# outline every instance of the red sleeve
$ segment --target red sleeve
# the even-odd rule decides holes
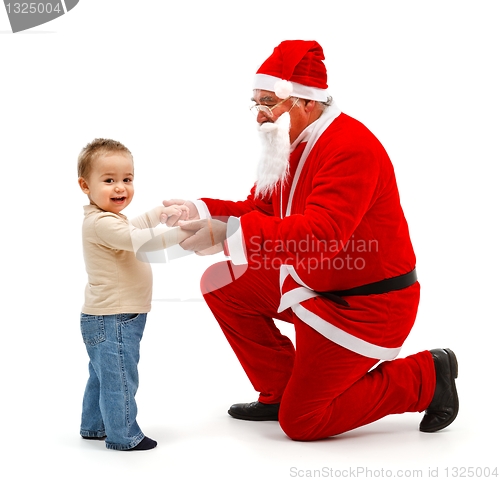
[[[255,187],[254,185],[245,201],[237,201],[221,200],[205,198],[200,199],[204,201],[213,217],[225,217],[229,216],[240,217],[245,214],[256,211],[267,216],[273,215],[273,205],[270,197],[263,199],[255,199]]]

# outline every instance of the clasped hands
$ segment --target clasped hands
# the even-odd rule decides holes
[[[223,251],[223,243],[226,238],[227,224],[214,218],[200,219],[199,213],[196,207],[192,202],[179,199],[171,199],[173,200],[163,201],[164,209],[160,217],[161,222],[169,226],[179,226],[182,230],[191,232],[190,236],[179,244],[185,250],[193,251],[199,255],[211,255]]]

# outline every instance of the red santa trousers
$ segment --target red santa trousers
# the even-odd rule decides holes
[[[201,279],[201,288],[206,301],[256,391],[260,392],[259,401],[263,403],[280,403],[279,420],[281,427],[290,438],[304,441],[321,439],[342,433],[370,423],[391,414],[424,411],[431,402],[435,388],[435,371],[431,353],[426,351],[401,359],[383,362],[354,353],[332,342],[301,321],[290,309],[277,313],[280,300],[279,273],[276,269],[249,269],[245,266],[236,266],[227,261],[209,267]],[[296,336],[295,345],[276,328],[273,318],[294,323]]]

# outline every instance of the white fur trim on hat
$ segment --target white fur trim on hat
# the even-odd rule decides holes
[[[280,98],[285,98],[288,96],[282,97],[278,94],[285,94],[279,88],[283,81],[292,86],[291,94],[295,97],[323,102],[328,101],[328,95],[326,89],[321,89],[302,85],[295,82],[285,81],[277,77],[264,74],[255,74],[253,89],[266,90],[273,92]],[[278,91],[275,90],[278,85]]]

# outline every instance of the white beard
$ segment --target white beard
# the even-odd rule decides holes
[[[258,125],[258,130],[262,143],[262,151],[260,160],[257,169],[257,174],[256,197],[264,197],[272,193],[279,182],[285,180],[288,175],[289,171],[290,141],[289,135],[290,127],[290,116],[288,112],[284,112],[275,122],[268,122]]]

